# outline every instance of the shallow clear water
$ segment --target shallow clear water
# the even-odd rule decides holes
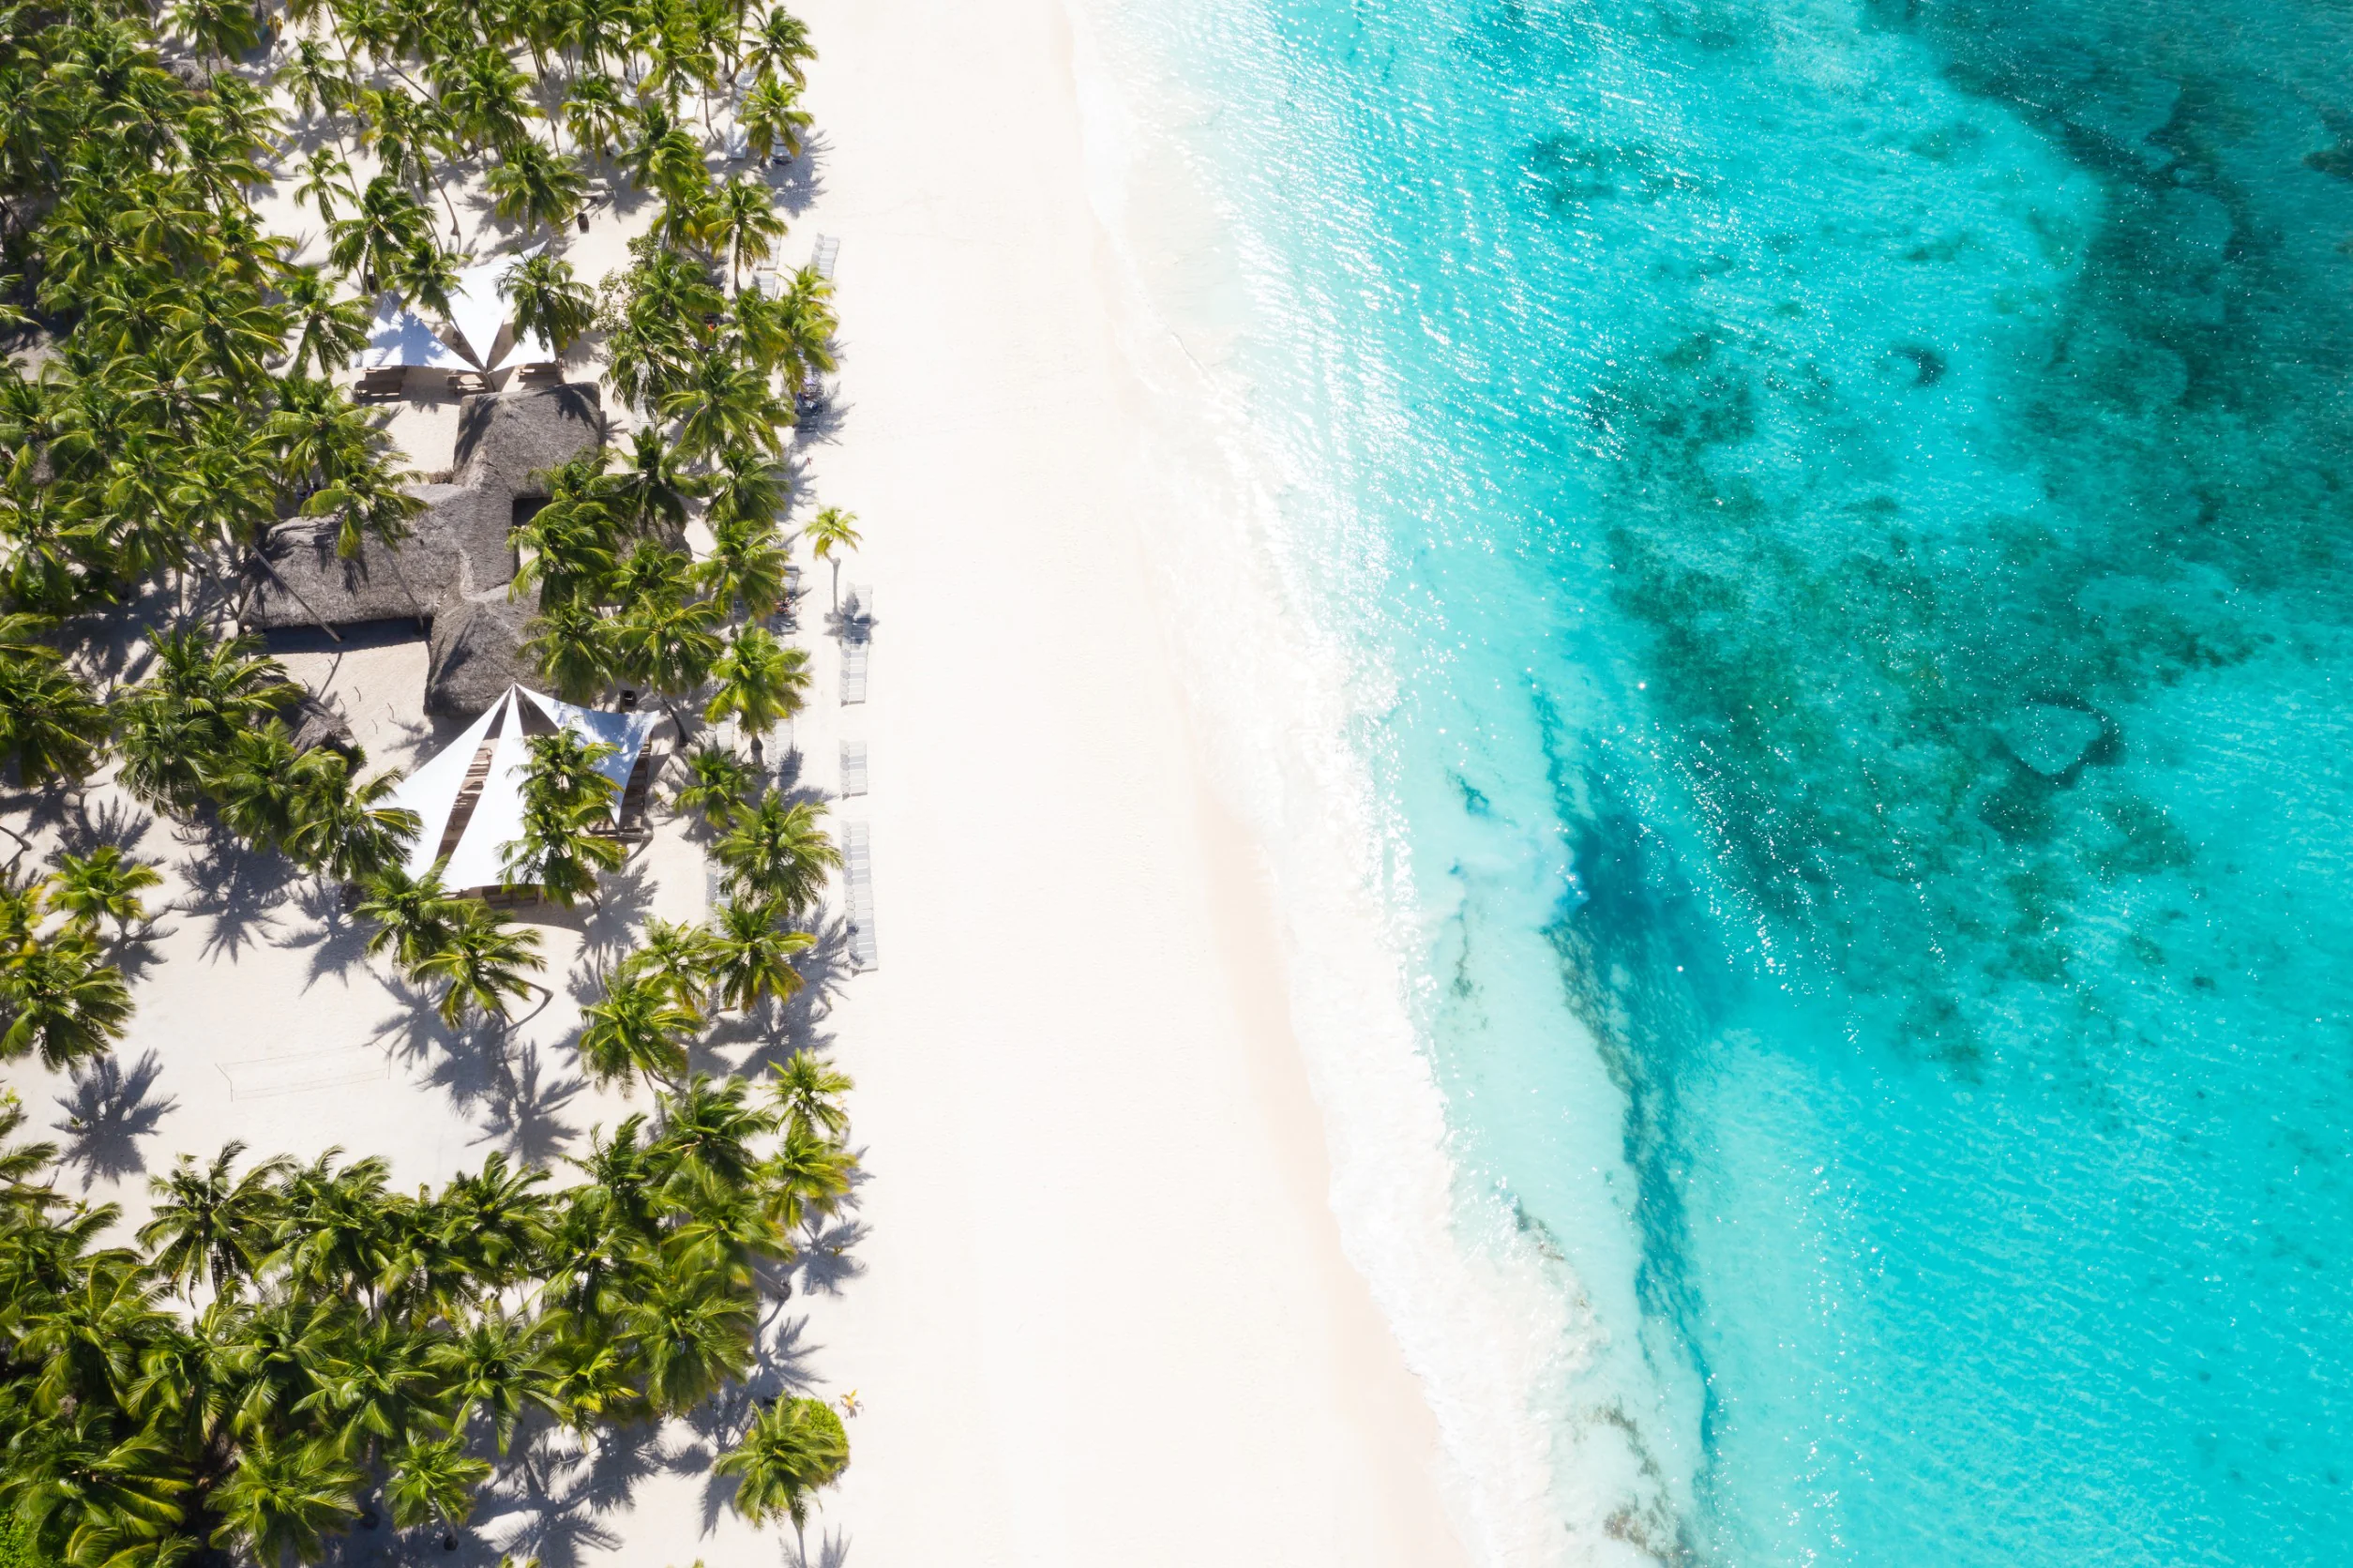
[[[1399,817],[1425,1042],[1446,1095],[1465,1191],[1512,1213],[1591,1307],[1590,1341],[1536,1400],[1561,1425],[1564,1472],[1606,1427],[1645,1466],[1580,1551],[1737,1564],[2323,1563],[2353,1553],[2353,1011],[2348,1011],[2347,739],[2353,260],[2353,12],[2313,5],[2012,3],[1508,4],[1169,0],[1128,25],[1188,98],[1182,141],[1222,200],[1251,300],[1229,363],[1289,481],[1281,501],[1312,604],[1395,688],[1355,739]]]

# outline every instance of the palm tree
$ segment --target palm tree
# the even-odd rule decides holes
[[[776,1153],[762,1168],[760,1174],[763,1192],[780,1226],[788,1231],[797,1230],[808,1216],[831,1214],[849,1190],[856,1166],[855,1158],[837,1142],[806,1126],[789,1125]]]
[[[594,324],[594,302],[585,286],[578,282],[568,261],[544,252],[515,264],[501,278],[500,290],[510,301],[517,338],[536,335],[560,355]]]
[[[299,377],[311,366],[324,377],[341,369],[367,345],[371,316],[365,299],[337,300],[332,281],[316,266],[292,268],[281,282],[296,336],[289,370]]]
[[[689,458],[703,458],[730,449],[751,448],[774,452],[781,443],[781,432],[793,423],[792,410],[773,392],[768,377],[736,354],[723,351],[705,354],[691,367],[684,379],[662,394],[656,403],[662,418],[679,421],[676,451]]]
[[[447,947],[459,925],[467,918],[465,901],[450,897],[432,871],[412,878],[401,866],[388,866],[368,880],[354,913],[376,926],[366,949],[371,957],[390,952],[402,969],[413,969],[424,957]]]
[[[556,495],[511,535],[522,559],[510,591],[510,598],[520,598],[536,587],[543,611],[576,603],[585,610],[600,599],[614,567],[619,531],[605,481],[598,479],[576,489],[565,476],[569,463],[550,477]],[[593,650],[609,662],[610,649],[592,641]],[[591,635],[576,626],[573,635],[586,640]]]
[[[854,528],[855,515],[829,506],[820,511],[802,530],[803,536],[810,541],[813,558],[832,563],[834,609],[839,610],[839,555],[857,548],[862,541]]]
[[[738,1447],[718,1458],[714,1472],[737,1479],[732,1505],[737,1513],[755,1525],[781,1512],[792,1519],[805,1559],[805,1528],[812,1495],[836,1480],[850,1461],[846,1431],[829,1404],[814,1398],[793,1397],[779,1400],[761,1412]]]
[[[344,560],[355,556],[369,537],[396,547],[409,535],[408,520],[423,511],[426,504],[405,487],[417,475],[392,472],[381,465],[372,463],[332,478],[302,505],[301,513],[308,517],[332,517],[338,519],[337,551]]]
[[[0,763],[13,762],[23,784],[35,788],[60,778],[78,781],[94,769],[109,737],[108,716],[53,650],[0,646]]]
[[[320,1559],[325,1535],[340,1529],[359,1512],[353,1497],[365,1479],[357,1469],[324,1444],[265,1440],[245,1444],[232,1476],[212,1496],[210,1503],[223,1522],[213,1537],[215,1545],[238,1545],[266,1568],[279,1568],[289,1558],[307,1562]]]
[[[417,812],[389,804],[401,776],[388,770],[359,780],[353,776],[361,759],[326,745],[309,748],[297,755],[292,772],[294,790],[293,819],[282,841],[285,852],[300,865],[341,882],[358,882],[400,864],[421,825]]]
[[[532,81],[509,60],[505,49],[486,42],[460,54],[443,56],[433,62],[438,98],[458,141],[476,148],[498,148],[504,158],[512,158],[528,138],[526,122],[539,114],[525,97]]]
[[[329,263],[340,271],[358,271],[363,290],[370,293],[400,269],[400,261],[420,240],[430,238],[430,220],[419,202],[390,174],[379,174],[362,190],[352,217],[328,220]]]
[[[123,761],[116,779],[140,803],[160,810],[185,811],[193,808],[205,792],[207,776],[226,762],[234,737],[267,721],[299,694],[279,663],[259,654],[259,639],[236,638],[215,642],[197,629],[166,633],[154,642],[155,664],[146,678],[118,696],[118,737]]]
[[[642,104],[635,116],[637,134],[621,151],[618,163],[635,185],[677,203],[707,187],[709,177],[701,146],[690,133],[677,124],[671,110],[658,102]]]
[[[64,911],[85,931],[94,932],[101,918],[113,920],[120,931],[146,917],[140,894],[161,884],[162,879],[152,866],[129,858],[115,845],[102,845],[85,855],[60,853],[57,869],[51,880],[50,901]]]
[[[772,1117],[746,1103],[746,1082],[733,1077],[718,1082],[704,1075],[697,1075],[682,1093],[662,1098],[662,1127],[655,1147],[656,1155],[672,1174],[684,1173],[696,1180],[708,1179],[731,1189],[747,1186],[759,1168],[752,1145],[775,1127]]]
[[[780,5],[773,8],[759,24],[745,56],[747,64],[754,66],[763,76],[783,78],[796,86],[806,85],[805,64],[818,57],[804,23]]]
[[[634,432],[628,463],[612,475],[611,499],[626,527],[637,533],[651,533],[665,527],[674,530],[685,526],[689,503],[703,492],[704,483],[686,470],[683,454],[667,442],[657,429],[646,426]]]
[[[722,904],[714,912],[712,981],[722,1004],[747,1015],[763,995],[788,999],[801,988],[804,980],[792,960],[816,944],[813,934],[783,926],[781,910],[773,900],[737,899]]]
[[[773,524],[782,510],[792,491],[791,471],[770,453],[747,446],[725,450],[706,481],[709,496],[706,519],[715,528],[723,523]]]
[[[645,980],[659,988],[680,1006],[695,1013],[701,1009],[713,954],[712,934],[701,926],[655,919],[650,921],[638,947],[623,962],[618,972],[631,980]]]
[[[651,538],[641,542],[616,565],[603,589],[610,599],[626,606],[647,600],[683,601],[690,592],[693,571],[692,556],[686,550]]]
[[[781,644],[764,626],[752,623],[738,627],[711,669],[718,688],[705,707],[705,720],[715,723],[734,715],[750,738],[754,770],[764,770],[762,736],[801,710],[812,678],[807,650]]]
[[[494,1472],[491,1462],[467,1455],[462,1440],[455,1437],[440,1440],[413,1440],[398,1449],[385,1490],[396,1528],[409,1529],[439,1519],[446,1529],[455,1530],[472,1516],[475,1489]]]
[[[625,969],[611,980],[602,1000],[582,1009],[587,1025],[579,1045],[581,1063],[599,1084],[634,1073],[641,1075],[651,1091],[656,1074],[674,1079],[685,1072],[687,1060],[685,1040],[701,1028],[701,1018],[679,1002],[671,987],[656,979],[631,974]]]
[[[357,89],[349,66],[313,39],[304,38],[296,42],[292,59],[279,68],[276,79],[287,91],[297,110],[306,116],[324,114],[332,122]],[[336,126],[336,135],[340,145],[340,128]]]
[[[738,111],[738,123],[751,150],[764,161],[770,159],[780,148],[787,158],[798,158],[804,150],[804,134],[812,123],[812,116],[798,105],[799,87],[792,83],[763,76],[745,98]]]
[[[308,202],[318,209],[323,223],[331,226],[336,222],[336,202],[356,203],[360,198],[349,183],[352,172],[349,162],[331,149],[322,146],[313,149],[305,161],[305,177],[293,188],[296,202]]]
[[[436,1010],[444,1022],[454,1027],[472,1012],[505,1021],[508,998],[520,999],[541,988],[525,976],[538,968],[536,932],[520,929],[485,905],[465,900],[462,917],[456,921],[437,947],[419,956],[411,971],[421,983],[445,982],[446,988]]]
[[[777,1111],[787,1126],[821,1137],[826,1141],[837,1143],[847,1135],[848,1116],[839,1100],[855,1087],[853,1081],[845,1074],[804,1049],[774,1070],[769,1091]]]
[[[790,552],[774,522],[721,517],[711,523],[714,546],[698,565],[698,583],[717,604],[737,606],[745,615],[756,618],[772,614],[787,596],[790,585]]]
[[[611,743],[589,743],[568,729],[532,739],[522,793],[522,835],[505,848],[505,873],[508,886],[533,886],[566,907],[581,894],[594,895],[596,873],[621,866],[626,853],[623,844],[604,832],[611,822],[616,785],[595,766],[614,752]]]
[[[204,787],[217,807],[221,822],[243,840],[258,847],[283,847],[296,829],[302,797],[297,774],[298,755],[283,721],[272,717],[252,728],[234,731],[209,771],[203,775]]]
[[[620,143],[622,133],[637,123],[616,83],[602,73],[585,73],[573,83],[563,109],[564,122],[572,133],[575,143],[584,154],[601,159],[611,159]]]
[[[551,603],[530,622],[520,650],[561,699],[577,703],[592,702],[609,686],[614,664],[613,625],[587,603],[568,598]]]
[[[817,802],[792,802],[773,790],[763,793],[757,805],[738,814],[729,830],[713,847],[713,854],[725,870],[725,884],[732,895],[746,893],[777,901],[790,916],[812,907],[822,893],[826,872],[841,864],[839,852],[819,826],[826,808]]]
[[[732,749],[716,742],[705,742],[684,754],[688,779],[673,792],[672,803],[676,810],[700,812],[708,826],[724,827],[755,790],[759,776]]]
[[[554,1409],[547,1395],[548,1364],[545,1349],[545,1326],[537,1319],[509,1315],[494,1304],[475,1316],[453,1339],[434,1347],[429,1357],[445,1380],[459,1407],[450,1424],[451,1437],[462,1437],[475,1413],[489,1415],[499,1455],[505,1455],[520,1415],[530,1404]]]
[[[621,670],[660,693],[674,723],[677,714],[668,706],[671,699],[693,689],[705,679],[723,644],[714,629],[720,617],[718,607],[707,600],[686,600],[675,594],[643,595],[626,608],[614,627],[614,644]]]
[[[644,1293],[631,1301],[621,1315],[619,1328],[634,1347],[650,1404],[664,1414],[683,1414],[747,1367],[750,1362],[756,1314],[753,1304],[743,1296],[708,1277],[664,1271],[653,1276]]]
[[[456,261],[429,234],[413,239],[395,258],[386,281],[405,303],[421,303],[445,316],[450,311],[450,297],[460,283]]]
[[[549,1351],[548,1396],[566,1424],[584,1435],[600,1421],[619,1424],[641,1413],[643,1402],[634,1382],[626,1351],[600,1333],[564,1332],[551,1341]]]
[[[569,221],[584,197],[587,180],[575,160],[551,151],[526,136],[508,148],[488,173],[486,185],[492,198],[494,213],[506,221],[522,221],[526,237],[535,226],[544,225],[552,232]]]
[[[171,1175],[149,1178],[155,1202],[151,1219],[136,1234],[140,1245],[151,1251],[155,1272],[191,1298],[201,1284],[226,1297],[256,1274],[266,1250],[279,1208],[275,1184],[294,1169],[293,1162],[282,1157],[259,1162],[241,1177],[232,1179],[234,1166],[247,1145],[232,1139],[200,1174],[192,1155],[182,1153]]]
[[[596,873],[619,868],[626,857],[624,844],[600,831],[610,823],[610,807],[603,804],[543,800],[525,804],[520,837],[504,848],[502,873],[507,889],[535,888],[545,897],[569,909],[578,897],[596,897]]]
[[[0,1003],[12,1017],[0,1041],[0,1059],[15,1059],[37,1051],[45,1066],[54,1069],[103,1052],[123,1033],[133,1008],[121,970],[102,960],[94,943],[70,934],[11,955],[0,973]]]
[[[427,1338],[400,1322],[380,1317],[371,1322],[344,1329],[311,1393],[294,1407],[326,1428],[323,1438],[343,1455],[368,1464],[395,1452],[439,1405],[434,1377],[426,1363]],[[405,1205],[395,1212],[402,1218],[428,1205]]]
[[[709,236],[726,247],[729,251],[732,284],[740,290],[742,266],[747,261],[756,264],[772,255],[773,242],[786,234],[786,223],[776,212],[773,196],[765,183],[741,175],[719,188],[711,210]]]
[[[201,56],[219,62],[251,50],[260,40],[261,19],[250,0],[176,0],[169,15],[173,29],[195,44]]]
[[[737,327],[760,364],[783,373],[787,386],[797,389],[837,366],[831,347],[839,321],[829,301],[833,286],[810,266],[800,267],[780,294],[773,298],[761,294],[736,296]]]

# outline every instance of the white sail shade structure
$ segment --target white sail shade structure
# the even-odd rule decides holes
[[[611,754],[595,765],[595,770],[613,782],[612,820],[618,823],[626,785],[647,739],[663,716],[653,712],[617,713],[585,708],[518,686],[516,691],[535,703],[551,721],[581,735],[586,741],[607,743],[614,748]]]
[[[405,863],[412,877],[431,868],[452,819],[467,802],[466,777],[486,739],[495,732],[489,766],[471,800],[471,813],[440,874],[443,886],[454,892],[499,886],[505,882],[505,852],[521,835],[529,751],[525,703],[547,722],[542,734],[559,727],[615,748],[595,769],[614,783],[612,820],[619,823],[624,792],[660,714],[612,713],[584,708],[516,686],[440,752],[419,766],[394,791],[393,802],[418,813],[421,826]]]
[[[390,796],[390,804],[415,812],[420,820],[419,832],[410,847],[403,869],[414,878],[430,869],[463,786],[469,766],[492,724],[504,711],[504,702],[490,707],[453,742],[400,781]]]
[[[444,886],[455,892],[499,885],[505,882],[505,850],[521,836],[524,811],[522,792],[527,772],[528,749],[514,688],[502,702],[501,729],[471,817],[441,872]]]
[[[469,368],[466,360],[447,345],[423,318],[400,304],[396,295],[386,294],[381,296],[367,344],[357,358],[361,369],[419,368],[461,370]]]
[[[517,253],[495,257],[461,270],[450,299],[450,317],[475,366],[486,371],[495,368],[501,357],[501,342],[509,309],[501,285],[505,276],[512,267],[537,255],[545,246],[536,244]]]

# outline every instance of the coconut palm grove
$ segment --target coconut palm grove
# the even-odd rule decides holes
[[[530,737],[520,826],[495,887],[454,888],[409,866],[419,820],[245,625],[256,595],[292,590],[269,552],[274,530],[310,526],[343,563],[403,558],[424,483],[354,392],[352,370],[382,309],[445,314],[460,265],[489,249],[460,217],[469,196],[525,255],[502,279],[515,329],[561,354],[586,340],[634,430],[553,464],[514,536],[521,673],[569,703],[659,707],[680,740],[659,805],[707,839],[716,894],[706,921],[646,923],[582,1005],[580,1071],[646,1107],[543,1163],[496,1153],[414,1193],[393,1189],[385,1161],[226,1146],[152,1175],[149,1217],[72,1197],[12,1094],[0,1123],[0,1527],[16,1560],[84,1568],[322,1561],[356,1529],[449,1544],[528,1430],[567,1429],[585,1453],[697,1413],[722,1437],[712,1469],[734,1512],[795,1533],[850,1456],[841,1416],[814,1397],[752,1397],[747,1380],[809,1224],[845,1200],[855,1175],[840,1071],[806,1050],[749,1077],[689,1072],[691,1048],[716,1023],[793,994],[836,852],[820,803],[782,789],[762,745],[805,701],[808,661],[769,625],[789,593],[794,404],[832,365],[829,283],[812,268],[752,288],[785,228],[764,169],[801,151],[808,36],[792,13],[735,0],[185,0],[154,10],[117,0],[8,7],[0,50],[0,757],[14,776],[0,898],[0,1053],[62,1074],[105,1060],[135,1017],[156,864],[112,842],[40,851],[38,827],[101,784],[174,829],[221,835],[330,891],[417,1009],[496,1050],[509,1015],[552,994],[528,911],[592,905],[628,853],[596,742],[566,729]],[[654,215],[621,268],[578,277],[558,243],[611,203]],[[315,264],[261,215],[283,190],[324,244]],[[834,507],[818,540],[837,558],[857,537]]]

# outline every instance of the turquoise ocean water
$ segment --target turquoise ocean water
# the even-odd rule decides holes
[[[1167,0],[1122,23],[1189,98],[1185,154],[1220,195],[1250,299],[1231,364],[1293,482],[1278,499],[1317,612],[1394,684],[1354,739],[1395,822],[1416,921],[1417,1028],[1444,1095],[1461,1182],[1590,1287],[1607,1349],[1531,1396],[1563,1430],[1609,1425],[1657,1484],[1602,1522],[1606,1554],[1704,1564],[2311,1564],[2353,1562],[2353,890],[2347,695],[2353,693],[2353,10],[2248,0],[1755,0],[1755,4]]]

